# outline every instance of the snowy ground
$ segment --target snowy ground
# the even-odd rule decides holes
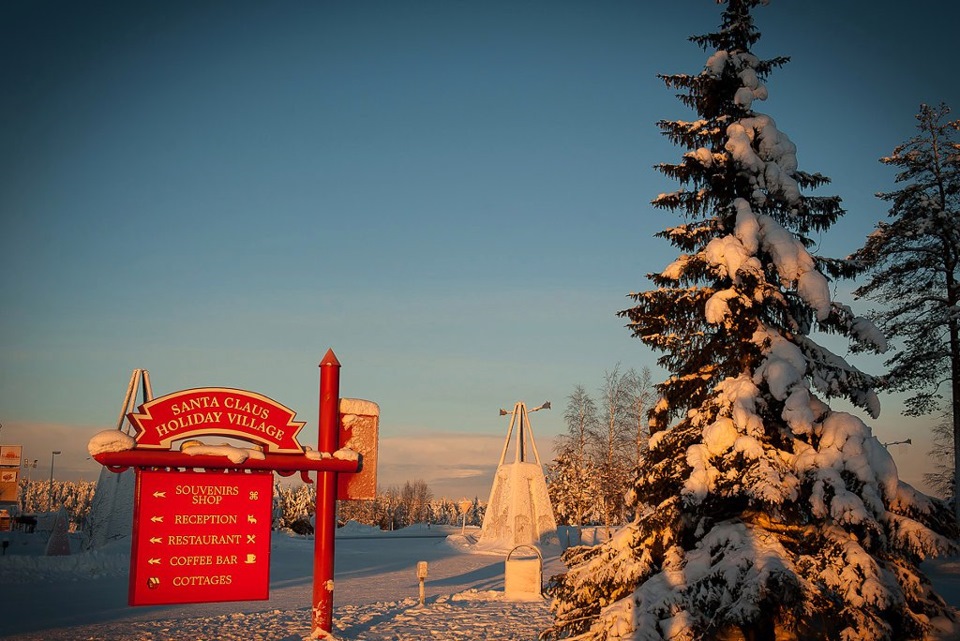
[[[310,635],[313,539],[273,533],[270,600],[262,601],[131,608],[127,606],[128,543],[96,552],[60,557],[42,557],[44,535],[12,534],[11,545],[0,561],[0,638],[22,640],[155,640],[178,639],[215,640],[300,640]],[[509,601],[504,598],[504,556],[469,552],[456,529],[410,528],[374,538],[367,532],[342,532],[336,543],[334,632],[338,639],[364,641],[395,639],[412,640],[536,639],[538,632],[550,624],[547,601]],[[425,607],[419,607],[416,562],[429,562]],[[544,579],[560,569],[558,545],[545,546]]]
[[[272,545],[270,600],[262,601],[131,608],[127,606],[128,544],[98,551],[62,557],[42,557],[45,535],[12,533],[6,554],[0,558],[0,638],[22,641],[135,640],[300,641],[309,635],[313,540],[275,532]],[[409,528],[373,538],[368,531],[341,532],[336,544],[335,633],[339,640],[387,641],[533,640],[551,621],[547,601],[509,601],[504,598],[504,556],[473,553],[460,536],[442,537],[451,530]],[[955,605],[960,605],[960,559],[950,559],[928,564],[927,570],[942,595]],[[544,548],[544,579],[561,570],[559,545]],[[417,561],[429,562],[425,608],[418,605]]]

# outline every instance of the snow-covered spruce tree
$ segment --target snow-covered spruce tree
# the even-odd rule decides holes
[[[882,338],[869,321],[853,316],[849,307],[830,301],[827,277],[847,276],[847,262],[812,256],[810,234],[826,231],[842,213],[839,198],[802,194],[827,182],[826,178],[797,169],[795,147],[770,117],[753,111],[753,101],[766,98],[766,76],[787,59],[759,60],[750,51],[759,38],[751,13],[764,0],[727,0],[718,31],[692,39],[710,54],[702,73],[662,77],[698,115],[694,120],[658,123],[667,137],[686,150],[679,162],[658,167],[683,187],[654,199],[655,207],[684,215],[686,221],[661,233],[684,253],[661,273],[650,276],[657,289],[632,295],[636,306],[623,312],[635,337],[664,354],[658,362],[673,375],[657,386],[662,399],[650,413],[652,435],[631,496],[638,515],[610,541],[594,548],[572,548],[563,555],[568,571],[551,579],[555,624],[547,633],[556,638],[657,640],[732,639],[922,639],[933,617],[952,615],[917,566],[926,556],[953,550],[954,522],[947,507],[899,481],[893,460],[864,423],[852,414],[832,410],[825,400],[844,397],[874,415],[879,410],[872,379],[814,341],[814,331],[846,336],[862,348],[882,348]]]
[[[901,169],[896,179],[902,188],[878,196],[891,204],[888,221],[881,221],[853,258],[868,275],[870,280],[853,293],[884,305],[875,315],[881,328],[890,338],[903,340],[903,348],[886,362],[891,370],[885,381],[890,390],[917,392],[906,401],[906,414],[918,416],[946,410],[952,424],[953,466],[960,462],[960,316],[956,313],[960,302],[960,141],[957,136],[960,120],[948,121],[949,108],[942,104],[937,107],[922,105],[917,116],[919,134],[895,148],[892,155],[881,159],[882,163]],[[960,502],[954,502],[955,516],[960,523]],[[957,477],[950,495],[959,495]],[[946,387],[948,399],[944,404],[941,392]]]

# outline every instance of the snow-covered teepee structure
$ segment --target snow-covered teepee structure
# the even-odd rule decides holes
[[[856,275],[856,263],[813,255],[819,237],[844,213],[838,196],[803,194],[829,183],[826,177],[798,169],[796,147],[771,118],[753,107],[767,96],[766,79],[786,58],[760,59],[751,51],[760,37],[751,14],[767,0],[725,0],[720,29],[691,39],[707,52],[706,65],[697,73],[662,76],[695,115],[658,123],[663,133],[683,150],[680,160],[657,168],[681,187],[657,197],[652,205],[683,218],[659,234],[681,251],[675,262],[649,277],[655,288],[630,295],[635,306],[622,312],[632,334],[662,354],[658,362],[670,375],[656,387],[661,399],[651,411],[649,448],[638,464],[636,483],[628,498],[637,516],[601,546],[570,548],[563,557],[569,571],[552,579],[553,638],[574,637],[581,641],[740,640],[904,641],[926,639],[935,626],[951,627],[955,612],[934,592],[919,564],[928,556],[956,551],[956,526],[946,505],[900,481],[894,460],[859,416],[830,408],[829,400],[843,398],[875,418],[879,411],[875,380],[820,343],[826,333],[849,340],[853,350],[883,351],[885,341],[872,323],[833,299],[829,279]]]
[[[84,545],[85,549],[97,549],[111,542],[129,537],[132,533],[134,499],[136,480],[134,469],[129,469],[116,473],[102,466],[90,510],[84,529],[85,538]],[[123,434],[128,434],[132,427],[126,417],[135,408],[138,391],[142,394],[142,402],[145,403],[154,398],[148,370],[135,369],[132,373],[118,420],[116,429]]]
[[[556,524],[539,455],[534,440],[527,413],[550,408],[549,402],[529,411],[523,402],[517,402],[512,412],[501,410],[501,415],[512,415],[483,520],[478,546],[488,549],[509,550],[518,545],[535,544],[556,533]],[[505,462],[514,431],[516,436],[513,462]],[[528,459],[528,449],[533,451],[534,461]]]

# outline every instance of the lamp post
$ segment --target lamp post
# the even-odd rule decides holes
[[[512,415],[510,427],[508,430],[508,435],[501,458],[500,464],[503,464],[503,458],[506,453],[509,440],[515,421],[518,426],[517,439],[517,451],[519,463],[525,461],[525,446],[524,425],[529,426],[529,421],[526,415],[544,409],[551,409],[551,403],[547,401],[541,405],[532,409],[527,409],[523,402],[519,402],[515,404],[514,410],[508,411],[501,408],[499,411],[499,416]],[[534,450],[539,465],[539,457],[534,443]],[[531,444],[533,444],[532,437],[531,438]]]
[[[38,459],[31,460],[24,458],[22,462],[25,472],[25,482],[22,497],[21,511],[26,513],[27,500],[30,487],[30,469],[36,469],[38,464]]]
[[[53,511],[53,484],[54,466],[55,456],[61,454],[61,451],[52,451],[51,459],[50,476],[49,496],[48,501],[50,511]]]
[[[882,443],[882,445],[886,448],[891,445],[906,444],[912,444],[912,440],[910,438],[903,440],[899,441]]]

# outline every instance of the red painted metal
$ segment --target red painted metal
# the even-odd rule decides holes
[[[208,387],[178,391],[146,402],[139,407],[139,412],[132,412],[127,415],[132,424],[137,427],[137,447],[168,450],[173,441],[201,435],[218,435],[238,438],[263,444],[267,452],[282,453],[299,453],[303,451],[296,438],[304,423],[295,420],[295,411],[259,393],[236,389]]]
[[[119,452],[106,452],[93,455],[96,461],[116,472],[132,467],[159,468],[193,468],[259,470],[274,470],[282,474],[303,471],[324,471],[348,473],[356,472],[362,467],[362,461],[354,460],[343,460],[331,457],[318,459],[309,458],[305,455],[279,454],[265,454],[263,459],[248,458],[242,463],[234,463],[224,456],[208,455],[190,455],[183,452],[133,449]]]
[[[128,602],[131,606],[251,600],[266,600],[269,596],[270,546],[273,480],[271,472],[210,472],[137,470],[137,478]]]
[[[332,632],[332,621],[334,578],[334,541],[336,526],[336,501],[337,473],[322,471],[318,473],[316,502],[313,599],[312,608],[312,635],[317,638],[322,638]],[[325,355],[320,364],[319,414],[318,421],[318,450],[322,452],[332,452],[339,449],[338,437],[339,431],[339,386],[340,364],[331,348]]]

